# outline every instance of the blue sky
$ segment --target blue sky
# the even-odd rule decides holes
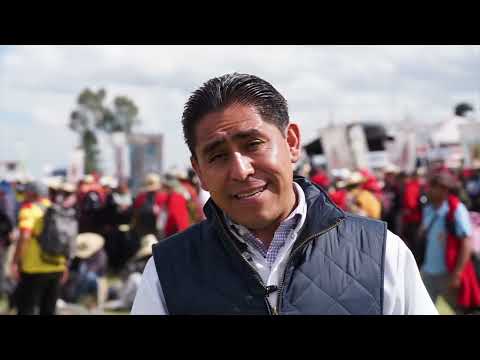
[[[0,46],[0,160],[23,158],[33,175],[40,175],[45,165],[66,166],[72,149],[77,145],[77,138],[67,127],[69,114],[73,110],[77,96],[86,87],[107,89],[108,102],[118,95],[128,95],[138,104],[143,124],[139,131],[160,132],[166,134],[165,161],[167,166],[185,166],[188,162],[188,153],[183,141],[180,123],[183,106],[190,93],[211,77],[234,71],[256,74],[271,82],[288,100],[292,119],[301,125],[304,143],[317,136],[319,128],[330,122],[347,122],[359,120],[400,121],[407,115],[421,122],[446,120],[451,114],[453,106],[460,101],[469,101],[476,105],[480,103],[480,53],[477,46],[44,46]]]

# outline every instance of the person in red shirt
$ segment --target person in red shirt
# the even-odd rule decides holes
[[[189,215],[187,205],[187,201],[182,194],[182,190],[180,182],[172,174],[167,174],[164,179],[163,184],[159,176],[155,174],[149,174],[146,178],[144,190],[137,197],[134,203],[134,228],[136,233],[139,238],[149,234],[153,234],[160,240],[164,238],[186,229],[190,226]]]
[[[375,195],[380,202],[384,201],[383,200],[383,194],[382,187],[377,178],[372,172],[367,169],[363,169],[358,171],[364,176],[366,180],[365,181],[362,185],[361,188],[369,191],[374,195]]]
[[[347,196],[348,192],[345,188],[341,188],[339,187],[329,192],[329,195],[332,201],[340,208],[345,211],[347,211]]]
[[[194,182],[195,175],[194,171],[176,170],[169,173],[177,179],[181,186],[182,193],[187,201],[187,207],[189,214],[189,219],[191,224],[197,223],[205,219],[205,216],[203,212],[203,207],[199,200],[199,192],[197,187]]]
[[[166,207],[167,211],[166,222],[164,228],[164,235],[168,237],[178,232],[180,232],[188,228],[191,224],[186,200],[182,193],[183,188],[179,181],[172,174],[167,174],[164,179],[164,187],[167,193]]]
[[[311,182],[322,187],[325,191],[328,191],[329,187],[330,187],[331,183],[330,179],[326,173],[326,172],[320,169],[317,169],[311,177]]]
[[[345,211],[347,211],[347,196],[348,192],[346,188],[345,189],[346,180],[350,175],[350,170],[345,169],[338,170],[332,171],[333,181],[333,186],[330,188],[328,193],[332,201],[340,208]]]
[[[416,244],[416,240],[422,217],[422,209],[420,199],[423,190],[420,180],[416,171],[406,178],[404,185],[402,200],[402,234],[401,236],[407,245],[411,250],[419,265],[422,261],[423,255],[419,252],[420,244]]]

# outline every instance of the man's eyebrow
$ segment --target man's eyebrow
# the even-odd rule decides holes
[[[240,131],[234,134],[232,137],[233,140],[241,140],[243,139],[257,136],[258,137],[262,136],[261,132],[256,129],[249,129],[251,130]],[[222,145],[226,142],[226,138],[222,137],[215,140],[214,140],[206,145],[205,146],[202,151],[202,154],[207,155],[212,152],[218,147]]]
[[[205,146],[202,151],[203,155],[207,155],[226,142],[226,139],[224,138],[220,138],[216,140],[214,140],[206,145]]]

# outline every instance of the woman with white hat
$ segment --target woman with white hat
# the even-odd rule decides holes
[[[76,241],[75,257],[70,266],[70,278],[64,289],[64,296],[68,302],[76,302],[81,301],[86,295],[97,299],[99,288],[99,280],[105,275],[107,268],[107,258],[104,249],[105,240],[101,235],[93,233],[82,233],[77,236]]]

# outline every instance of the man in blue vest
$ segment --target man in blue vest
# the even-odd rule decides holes
[[[298,125],[290,122],[286,100],[271,84],[255,76],[235,73],[210,80],[191,95],[185,107],[182,121],[185,139],[191,153],[191,161],[204,189],[212,195],[204,208],[207,219],[153,247],[153,256],[146,265],[131,314],[438,314],[423,284],[412,254],[399,238],[387,230],[385,223],[345,213],[333,204],[324,191],[304,178],[293,176],[293,168],[300,155],[300,131]]]

